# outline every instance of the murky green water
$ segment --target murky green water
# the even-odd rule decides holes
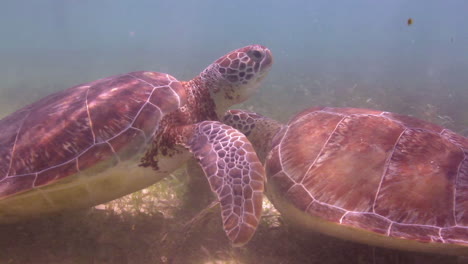
[[[20,1],[6,0],[0,4],[0,118],[50,93],[78,84],[116,74],[139,70],[166,72],[181,80],[191,79],[213,61],[226,52],[245,45],[256,43],[268,46],[275,56],[275,64],[257,96],[237,107],[256,111],[281,120],[306,107],[319,105],[373,108],[412,115],[447,127],[468,136],[468,21],[466,14],[468,4],[463,1],[311,1],[166,1],[67,0]],[[181,237],[176,231],[208,203],[211,196],[199,195],[206,187],[203,182],[189,182],[182,172],[171,179],[142,192],[94,210],[11,226],[0,226],[0,263],[170,263],[309,263],[463,263],[454,257],[428,255],[395,251],[347,242],[317,234],[306,234],[285,227],[274,211],[268,211],[258,233],[246,248],[232,249],[222,231],[218,211]],[[192,198],[194,193],[200,202],[194,205]],[[406,24],[409,17],[414,21],[411,25]]]

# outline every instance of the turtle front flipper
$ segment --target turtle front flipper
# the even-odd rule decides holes
[[[246,137],[234,128],[216,121],[205,121],[200,123],[183,127],[182,139],[180,143],[189,149],[197,159],[205,174],[212,190],[216,193],[221,205],[223,225],[227,236],[235,246],[241,246],[250,240],[258,226],[261,215],[265,176],[264,170],[252,146]]]

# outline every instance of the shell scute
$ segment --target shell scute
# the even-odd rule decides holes
[[[146,138],[150,138],[156,131],[161,120],[163,115],[159,108],[153,105],[148,103],[149,104],[145,104],[135,119],[132,126],[137,129],[141,130]]]
[[[391,228],[390,233],[391,236],[397,237],[414,240],[422,242],[440,242],[438,243],[444,242],[442,238],[439,234],[440,228],[436,227],[416,225],[403,225],[398,223],[394,223]]]
[[[93,131],[95,132],[96,143],[107,141],[123,130],[130,126],[133,121],[153,89],[151,86],[136,79],[130,75],[123,75],[101,82],[91,87],[87,96],[87,106],[91,119]]]
[[[456,227],[444,228],[441,231],[441,235],[447,243],[453,243],[457,244],[458,243],[468,245],[468,241],[467,243],[466,239],[468,236],[468,228],[464,227],[460,227],[454,226]]]
[[[74,158],[82,151],[93,144],[93,134],[90,125],[90,121],[86,109],[86,89],[78,89],[82,86],[77,86],[45,98],[31,106],[30,113],[26,118],[17,134],[9,175],[19,175],[38,172],[57,165]]]
[[[460,166],[457,178],[456,192],[455,199],[455,214],[456,220],[459,225],[468,226],[468,151],[465,149],[465,158],[462,162]]]
[[[450,226],[455,224],[453,208],[454,188],[456,184],[455,179],[458,172],[458,167],[463,159],[463,154],[460,149],[435,133],[429,133],[425,130],[417,129],[407,129],[401,136],[395,148],[382,182],[382,186],[376,200],[375,208],[376,212],[394,221],[409,224],[417,224],[441,226]]]
[[[29,112],[26,108],[25,110],[19,111],[1,120],[0,121],[0,127],[2,128],[2,132],[0,134],[0,181],[5,178],[8,174],[10,169],[10,163],[11,161],[13,148],[15,143],[18,131],[22,127],[23,121],[29,114]]]
[[[314,107],[308,108],[300,112],[295,115],[289,120],[288,125],[289,125],[296,122],[298,120],[311,114],[316,115],[314,114],[318,114],[318,112],[327,107],[321,106],[316,106],[318,107]]]
[[[395,143],[404,128],[382,117],[365,115],[357,116],[352,115],[342,119],[328,138],[315,162],[305,176],[303,183],[308,190],[320,201],[351,211],[368,212],[372,211],[372,207],[381,177],[384,173],[385,164],[392,152]],[[353,177],[349,177],[354,171],[359,171]]]
[[[39,173],[37,179],[34,184],[34,187],[39,187],[60,179],[67,176],[75,173],[78,172],[76,161],[77,160],[73,160],[71,161],[54,167],[46,170]]]
[[[135,72],[131,73],[131,77],[132,76],[140,81],[149,85],[153,88],[151,97],[150,97],[149,101],[161,109],[162,112],[166,114],[173,111],[186,104],[187,97],[186,92],[182,84],[173,77],[167,74],[163,74],[154,72]]]
[[[101,164],[100,168],[97,168],[97,172],[103,170],[115,164],[117,161],[115,153],[108,143],[100,143],[102,144],[97,144],[93,146],[78,157],[78,167],[81,172],[91,167],[93,167],[102,162],[105,164]]]
[[[283,169],[294,181],[301,182],[309,168],[321,151],[322,147],[326,144],[327,140],[330,136],[343,117],[322,112],[318,112],[304,117],[291,124],[286,132],[280,145],[281,150],[280,154],[282,162]]]
[[[347,116],[352,115],[379,115],[383,113],[382,111],[370,109],[360,108],[340,108],[324,107],[324,108],[320,110],[331,113],[335,113],[345,115]]]
[[[36,174],[28,174],[30,175],[17,176],[15,177],[5,178],[0,186],[0,193],[1,195],[6,197],[14,194],[19,192],[23,192],[28,190],[32,188],[33,185],[36,178]]]
[[[314,201],[307,207],[306,212],[311,215],[319,218],[322,219],[333,222],[339,222],[339,221],[345,213],[346,211],[340,208],[334,207],[331,206],[317,201]]]
[[[113,149],[118,151],[114,152],[119,158],[120,161],[128,160],[135,156],[138,153],[142,152],[148,141],[144,134],[139,130],[133,129],[129,129],[115,137],[108,142]]]
[[[390,112],[383,112],[382,115],[391,119],[402,123],[405,127],[410,128],[416,128],[423,129],[439,133],[444,130],[444,128],[438,125],[421,120],[414,117],[399,114]]]
[[[370,230],[377,233],[381,234],[385,234],[387,233],[391,223],[389,220],[382,217],[378,215],[371,213],[358,213],[350,212],[344,216],[341,223],[346,225],[355,226],[364,229]]]
[[[279,148],[277,147],[275,147],[270,153],[268,158],[269,162],[265,164],[265,168],[267,175],[269,175],[273,176],[282,171],[282,166],[280,157],[279,152]]]
[[[288,191],[285,195],[285,198],[291,201],[299,210],[304,211],[307,209],[308,205],[312,203],[314,201],[313,197],[311,197],[307,190],[301,185],[293,185]]]
[[[162,112],[166,114],[175,110],[179,108],[180,106],[179,97],[172,89],[167,86],[159,88],[157,88],[153,93],[150,99],[150,102],[160,108]]]

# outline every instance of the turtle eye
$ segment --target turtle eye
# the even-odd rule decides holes
[[[264,56],[264,53],[262,51],[258,50],[252,50],[248,52],[249,57],[254,60],[256,61],[260,61]]]

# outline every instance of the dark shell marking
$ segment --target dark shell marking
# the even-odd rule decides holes
[[[326,220],[375,232],[392,237],[403,238],[425,242],[434,242],[460,244],[468,244],[468,139],[442,127],[410,117],[391,113],[364,109],[341,108],[313,108],[305,111],[292,118],[284,132],[276,135],[276,143],[266,165],[269,180],[289,202],[299,209],[309,214]]]
[[[86,169],[103,160],[124,160],[141,150],[144,144],[152,138],[162,117],[184,105],[187,99],[183,85],[170,75],[152,72],[135,72],[127,74],[114,76],[74,87],[58,92],[30,105],[0,121],[0,198],[48,184]],[[34,145],[34,149],[29,148]]]

